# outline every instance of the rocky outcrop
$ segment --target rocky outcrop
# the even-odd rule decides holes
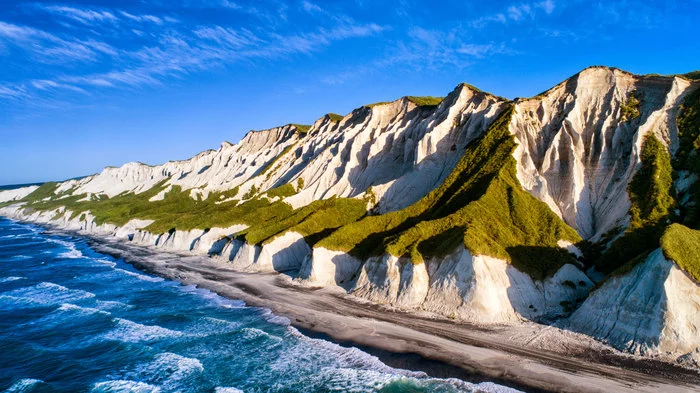
[[[659,357],[674,361],[684,358],[700,365],[700,288],[697,283],[664,256],[661,249],[656,249],[642,262],[626,273],[611,277],[592,293],[564,324],[566,328],[598,338],[621,350],[644,355]]]

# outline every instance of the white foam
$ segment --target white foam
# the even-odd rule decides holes
[[[215,387],[214,393],[244,393],[243,391],[234,387]]]
[[[59,254],[58,253],[58,257],[69,259],[73,259],[82,258],[83,256],[82,252],[76,249],[76,247],[74,243],[62,240],[48,238],[47,241],[57,244],[61,245],[69,250]]]
[[[154,325],[144,325],[126,319],[116,318],[116,327],[102,337],[105,339],[131,343],[149,341],[153,341],[165,338],[181,337],[183,333]]]
[[[11,277],[6,277],[0,278],[0,283],[3,283],[16,281],[26,279],[26,277],[22,277],[10,276]]]
[[[48,282],[42,282],[42,283],[29,287],[20,288],[6,293],[7,296],[25,298],[40,304],[47,305],[75,302],[75,301],[95,297],[92,293],[81,290],[70,289],[60,285]]]
[[[272,335],[262,330],[255,328],[244,328],[240,330],[243,334],[244,339],[249,340],[254,340],[260,338],[264,338],[273,340],[280,343],[283,339],[277,336]]]
[[[132,308],[133,306],[122,302],[116,301],[109,301],[97,300],[96,303],[96,307],[101,310],[127,309]]]
[[[225,298],[221,296],[216,293],[206,289],[199,288],[195,285],[185,285],[178,288],[183,292],[195,294],[200,297],[210,301],[219,307],[230,308],[241,308],[245,307],[245,302],[238,300],[233,300]]]
[[[291,323],[290,319],[286,317],[280,316],[274,314],[269,310],[266,309],[264,314],[262,316],[267,322],[278,325],[283,326],[289,326]]]
[[[89,315],[100,314],[106,316],[111,314],[105,311],[93,308],[83,307],[74,304],[68,303],[63,303],[55,312],[67,312],[76,313],[82,315]]]
[[[211,317],[202,318],[192,325],[188,326],[185,330],[188,336],[199,337],[204,337],[217,334],[224,334],[236,331],[243,325],[241,323],[229,321]]]
[[[9,388],[4,392],[9,393],[19,393],[28,392],[32,390],[35,385],[45,383],[41,380],[28,378],[24,378],[16,382]]]
[[[160,277],[156,277],[145,275],[119,268],[115,268],[114,270],[121,273],[129,275],[143,281],[154,282],[160,282],[164,281],[164,279]]]
[[[290,361],[296,358],[303,359],[309,356],[305,354],[309,352],[304,344],[309,344],[313,346],[313,353],[318,353],[325,354],[327,358],[335,361],[338,367],[343,368],[350,368],[370,370],[374,370],[383,373],[399,375],[410,377],[421,378],[427,377],[427,373],[392,368],[381,362],[378,358],[353,347],[347,348],[326,340],[310,338],[300,333],[296,328],[289,326],[288,331],[290,335],[297,338],[301,345],[298,344],[285,353],[285,357],[289,357],[285,361]]]
[[[199,359],[186,357],[174,353],[166,352],[156,355],[152,361],[138,365],[135,370],[126,374],[127,379],[143,381],[153,384],[158,384],[164,391],[184,391],[189,381],[194,383],[194,378],[205,370]]]
[[[161,388],[156,386],[150,385],[142,382],[125,380],[116,380],[110,381],[100,382],[93,385],[92,392],[121,392],[128,393],[126,392],[147,393],[156,393],[161,391]]]

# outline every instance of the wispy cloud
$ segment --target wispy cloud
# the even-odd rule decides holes
[[[64,39],[39,29],[2,22],[0,22],[0,41],[7,45],[13,45],[31,54],[32,58],[38,61],[49,64],[82,61],[93,61],[101,54],[116,55],[116,50],[108,44],[92,40],[81,41],[76,39]]]
[[[36,5],[37,8],[66,18],[74,20],[87,25],[97,22],[115,22],[119,19],[114,14],[108,11],[101,11],[89,9],[80,9],[68,6],[46,5]]]
[[[69,91],[88,95],[95,89],[137,88],[162,85],[166,81],[221,66],[258,59],[275,60],[301,54],[309,55],[342,40],[372,36],[382,33],[387,27],[372,23],[359,23],[341,14],[335,15],[330,27],[319,27],[281,31],[264,25],[254,30],[248,28],[216,25],[190,25],[170,16],[132,12],[128,10],[112,9],[81,8],[57,5],[36,5],[32,8],[38,12],[47,12],[56,18],[78,22],[82,28],[69,27],[62,34],[49,32],[33,27],[0,22],[0,44],[18,48],[35,61],[51,64],[74,65],[81,62],[95,63],[95,67],[87,68],[92,72],[64,71],[51,76],[26,80],[22,82],[3,85],[0,98],[31,101],[32,97],[43,92]],[[214,5],[244,12],[254,12],[250,9],[244,10],[237,3],[217,0]],[[137,46],[123,45],[124,36],[137,37],[145,42]],[[322,8],[309,3],[305,7],[310,12],[325,12]],[[287,9],[276,6],[271,12],[285,14]],[[103,40],[81,38],[86,34]],[[94,28],[109,34],[96,34]],[[109,25],[103,31],[98,28]],[[113,61],[104,62],[107,57]]]
[[[483,16],[471,22],[471,26],[475,28],[482,28],[491,23],[498,23],[505,24],[509,22],[520,22],[526,20],[534,20],[537,16],[539,14],[543,13],[549,15],[555,10],[555,4],[554,0],[541,0],[541,1],[512,4],[502,11],[494,14]]]

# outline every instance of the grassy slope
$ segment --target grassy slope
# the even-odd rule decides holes
[[[641,154],[641,166],[628,186],[628,192],[631,204],[630,213],[630,225],[626,232],[611,244],[609,248],[595,261],[597,268],[606,273],[610,273],[621,267],[641,254],[649,252],[658,247],[660,238],[669,219],[669,215],[674,202],[671,195],[672,189],[672,169],[670,156],[665,146],[654,136],[650,135],[644,141]]]
[[[665,257],[673,261],[682,269],[692,276],[696,282],[700,283],[700,230],[694,230],[680,224],[672,224],[665,231],[661,239],[661,244]]]
[[[685,98],[678,118],[679,138],[679,147],[673,160],[664,146],[653,136],[648,137],[643,145],[641,166],[628,187],[631,204],[630,215],[630,226],[623,236],[611,244],[610,248],[595,262],[600,271],[608,273],[620,274],[626,272],[635,264],[641,262],[648,253],[661,245],[666,257],[672,260],[697,280],[700,276],[700,245],[698,241],[698,231],[692,229],[700,229],[700,181],[696,181],[689,189],[680,195],[674,195],[673,180],[682,171],[693,174],[700,179],[700,89]],[[668,225],[672,222],[681,223]]]
[[[402,210],[376,216],[369,216],[355,223],[348,224],[321,241],[318,246],[352,253],[361,257],[387,252],[397,256],[410,255],[415,262],[421,262],[425,255],[441,255],[450,252],[461,242],[473,253],[494,256],[511,261],[515,266],[537,278],[542,278],[550,274],[563,264],[572,261],[572,256],[560,249],[556,244],[561,238],[576,242],[581,239],[576,232],[557,217],[547,206],[522,189],[515,175],[515,160],[511,155],[516,143],[507,130],[513,108],[508,108],[494,123],[482,137],[470,143],[459,163],[442,185],[414,204]]]

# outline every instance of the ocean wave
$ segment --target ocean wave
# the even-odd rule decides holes
[[[135,277],[140,280],[150,282],[162,282],[166,280],[164,278],[145,275],[119,268],[115,268],[114,270],[119,273],[126,274],[130,276]]]
[[[70,289],[54,283],[46,282],[42,282],[33,286],[16,289],[5,293],[5,295],[15,297],[26,298],[43,305],[49,305],[75,302],[82,299],[95,298],[94,294],[86,291],[75,289]]]
[[[215,387],[214,393],[244,393],[243,391],[234,387]]]
[[[183,285],[178,288],[183,292],[194,294],[213,303],[215,306],[227,308],[241,308],[245,307],[245,302],[240,300],[233,300],[223,297],[212,291],[202,288],[200,288],[195,285]]]
[[[0,283],[3,283],[16,281],[26,279],[26,277],[9,276],[11,277],[6,277],[0,278]]]
[[[190,325],[184,330],[188,336],[197,337],[205,337],[213,335],[230,333],[239,330],[242,325],[241,323],[210,317],[199,318],[195,323]]]
[[[121,392],[128,393],[126,392],[145,393],[156,393],[161,391],[161,387],[154,386],[143,382],[124,380],[114,380],[112,381],[106,381],[97,383],[93,385],[91,392],[106,392],[117,393]]]
[[[291,322],[289,318],[283,316],[279,316],[272,313],[272,311],[268,309],[266,309],[262,316],[267,322],[277,325],[284,326],[290,326]]]
[[[144,325],[126,319],[116,318],[116,327],[112,330],[103,335],[103,339],[132,343],[154,341],[166,338],[182,337],[183,333],[154,325]]]
[[[32,299],[7,295],[3,294],[4,295],[0,295],[0,309],[18,309],[40,307],[44,305],[44,304],[32,300]]]
[[[83,253],[79,250],[77,250],[75,243],[58,239],[48,238],[46,240],[52,243],[61,245],[68,250],[59,254],[58,253],[58,257],[68,259],[75,259],[83,257]]]
[[[354,347],[347,348],[323,339],[316,339],[308,337],[300,333],[296,328],[289,326],[287,331],[291,337],[295,337],[298,343],[285,352],[283,357],[279,359],[279,362],[292,362],[293,359],[306,360],[313,363],[315,357],[322,354],[327,359],[333,361],[338,368],[348,368],[364,370],[374,370],[384,374],[390,374],[418,378],[424,378],[428,375],[423,372],[413,371],[393,368],[385,364],[375,356],[369,354]],[[315,353],[310,359],[308,353]],[[310,351],[307,345],[311,345],[313,349]]]
[[[98,309],[104,311],[108,310],[121,309],[128,309],[133,307],[132,305],[117,301],[111,301],[97,300],[95,304]]]
[[[204,368],[199,359],[182,356],[171,352],[164,352],[155,356],[152,361],[140,364],[132,371],[125,373],[125,377],[130,380],[134,380],[143,381],[152,385],[158,386],[165,391],[189,391],[188,387],[193,390],[198,387],[197,377],[203,373]]]
[[[28,378],[24,378],[17,381],[9,388],[4,392],[9,393],[20,393],[31,392],[36,386],[44,383],[44,381],[37,379]]]
[[[82,307],[74,304],[68,303],[64,303],[57,309],[53,312],[66,312],[78,314],[85,316],[98,314],[106,316],[111,315],[110,313],[99,309],[86,307]]]

